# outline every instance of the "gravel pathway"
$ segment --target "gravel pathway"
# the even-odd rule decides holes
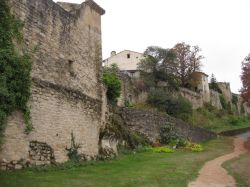
[[[245,147],[244,145],[250,135],[250,132],[248,132],[235,137],[234,142],[234,152],[226,155],[224,155],[213,160],[206,162],[202,169],[200,170],[198,178],[193,182],[189,183],[188,187],[236,187],[236,184],[234,178],[227,173],[227,172],[222,166],[223,163],[236,157],[248,151]]]

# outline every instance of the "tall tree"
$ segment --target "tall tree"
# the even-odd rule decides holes
[[[212,74],[211,77],[210,81],[209,88],[220,93],[222,93],[222,92],[217,83],[217,82],[216,78],[214,74]]]
[[[241,95],[244,101],[249,102],[250,100],[250,53],[244,60],[242,63],[242,73],[241,78],[243,87],[242,87],[240,91],[241,93]]]
[[[181,82],[181,86],[186,87],[190,86],[189,85],[190,76],[191,76],[193,72],[198,71],[200,71],[202,65],[201,60],[204,57],[199,54],[201,50],[198,46],[191,46],[187,44],[183,43],[179,43],[175,45],[173,49],[171,49],[174,53],[176,58],[175,59],[175,71]]]
[[[144,80],[147,87],[156,87],[158,83],[158,82],[163,81],[167,83],[167,87],[169,91],[173,91],[178,90],[179,84],[177,76],[176,78],[175,67],[175,55],[172,50],[166,49],[159,47],[153,46],[151,46],[146,49],[144,53],[145,57],[141,62],[139,65],[139,69],[141,70],[141,75]]]

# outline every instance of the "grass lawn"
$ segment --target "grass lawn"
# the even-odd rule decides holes
[[[159,153],[145,152],[118,156],[116,160],[102,162],[100,161],[83,166],[65,167],[63,165],[59,168],[54,168],[50,167],[43,171],[38,171],[34,169],[11,172],[0,172],[0,187],[54,187],[61,186],[76,187],[91,186],[95,187],[122,186],[126,187],[150,186],[155,187],[159,186],[176,187],[186,187],[188,182],[194,180],[197,176],[198,172],[206,161],[227,153],[232,152],[232,138],[221,138],[219,139],[210,141],[204,144],[205,150],[204,152],[192,152],[184,150],[179,150],[174,153]]]
[[[223,163],[223,167],[227,169],[232,176],[236,179],[237,185],[239,187],[249,187],[250,185],[250,152],[241,156],[229,161],[224,164]],[[250,150],[250,139],[247,144],[248,149]]]
[[[218,111],[219,110],[210,111],[204,108],[200,109],[198,109],[193,111],[193,113],[191,122],[195,125],[212,131],[218,133],[225,131],[240,129],[250,127],[250,117],[248,116],[242,116],[244,115],[238,116],[230,115],[224,112]]]

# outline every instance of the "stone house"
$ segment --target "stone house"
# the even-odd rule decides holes
[[[105,66],[109,66],[112,64],[117,64],[119,68],[123,73],[127,74],[131,77],[134,78],[138,78],[139,76],[138,65],[140,62],[144,57],[145,56],[141,53],[129,50],[125,50],[118,53],[117,53],[114,51],[111,52],[111,56],[103,61],[103,65]]]
[[[191,85],[193,90],[194,88],[194,91],[200,93],[202,95],[204,103],[205,102],[210,102],[210,93],[208,81],[208,75],[202,72],[200,72],[196,71],[198,72],[193,72],[191,76]]]

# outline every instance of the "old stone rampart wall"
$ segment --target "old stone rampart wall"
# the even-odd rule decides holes
[[[180,88],[180,92],[181,96],[185,97],[188,100],[192,103],[193,109],[195,109],[199,108],[203,106],[204,102],[202,94],[198,93],[188,89],[184,88]]]
[[[66,148],[70,148],[72,139],[71,134],[73,134],[76,143],[81,145],[77,152],[90,158],[95,158],[99,150],[99,132],[101,127],[104,123],[106,106],[103,106],[106,100],[101,82],[102,69],[101,60],[101,15],[104,14],[104,10],[91,0],[87,0],[80,5],[68,4],[72,9],[67,11],[51,0],[10,0],[11,11],[24,22],[24,27],[23,31],[25,44],[29,50],[33,60],[32,69],[32,78],[31,97],[29,103],[31,114],[31,121],[34,128],[29,134],[25,133],[24,115],[18,111],[14,112],[8,119],[8,123],[4,135],[4,143],[1,148],[0,155],[0,167],[3,169],[19,169],[33,164],[37,165],[46,164],[53,162],[64,162],[68,160],[67,152]]]

